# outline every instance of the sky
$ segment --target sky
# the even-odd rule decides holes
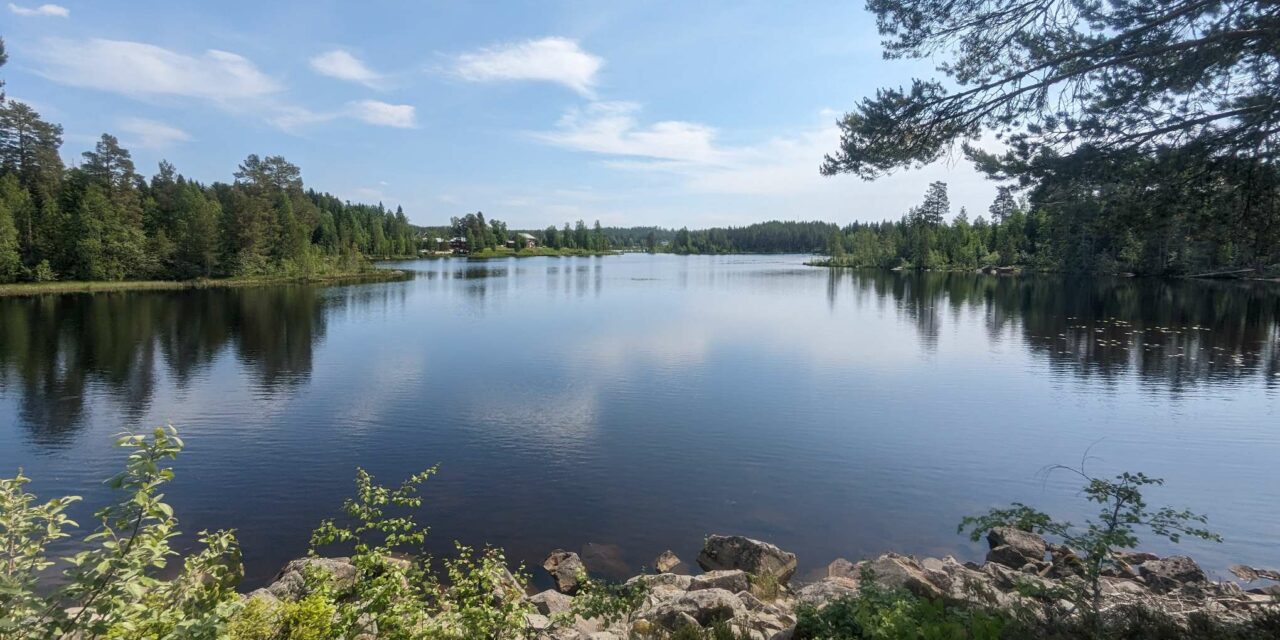
[[[106,131],[119,137],[146,176],[165,158],[183,174],[202,182],[227,181],[247,154],[281,155],[301,167],[306,185],[354,201],[403,206],[411,221],[429,226],[477,209],[516,228],[538,228],[580,219],[620,226],[709,227],[782,219],[848,222],[894,219],[921,200],[929,181],[948,181],[953,213],[966,206],[972,217],[985,211],[996,190],[959,153],[934,165],[867,182],[853,176],[821,177],[817,168],[838,143],[837,117],[880,87],[905,85],[913,77],[935,77],[935,61],[882,60],[874,19],[857,0],[656,2],[583,0],[342,2],[133,0],[121,2],[59,0],[58,4],[7,3],[0,13],[0,30],[11,60],[1,71],[9,98],[25,101],[64,129],[63,157],[72,164]]]

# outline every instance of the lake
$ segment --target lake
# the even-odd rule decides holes
[[[1247,283],[829,270],[802,266],[806,256],[627,256],[423,261],[392,264],[415,274],[407,281],[339,286],[287,286],[0,299],[0,474],[25,470],[40,495],[81,494],[80,521],[110,497],[101,482],[122,465],[112,434],[171,422],[188,443],[169,494],[185,532],[234,527],[244,547],[248,586],[261,585],[287,560],[304,554],[310,530],[349,494],[357,465],[390,483],[437,463],[441,473],[426,484],[419,520],[431,526],[432,549],[444,553],[453,540],[506,547],[510,557],[536,567],[551,549],[601,545],[617,573],[647,565],[668,547],[690,562],[708,533],[736,533],[768,540],[800,555],[800,578],[816,576],[836,556],[854,559],[888,550],[980,560],[984,550],[955,533],[958,519],[1016,499],[1080,522],[1090,511],[1069,473],[1044,473],[1049,464],[1086,465],[1096,475],[1139,470],[1167,480],[1148,500],[1204,512],[1225,542],[1180,545],[1218,578],[1230,563],[1280,566],[1280,286]],[[1164,553],[1172,547],[1152,541],[1142,547]]]

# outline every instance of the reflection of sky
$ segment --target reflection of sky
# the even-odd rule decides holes
[[[706,532],[738,532],[771,539],[798,552],[809,570],[839,555],[859,556],[892,548],[917,553],[974,552],[953,530],[959,517],[1014,500],[1046,505],[1078,521],[1084,516],[1068,477],[1038,475],[1050,463],[1073,463],[1092,445],[1098,474],[1137,469],[1169,480],[1152,498],[1206,512],[1227,543],[1187,547],[1217,571],[1234,562],[1265,564],[1280,523],[1280,489],[1267,471],[1280,453],[1275,382],[1262,364],[1203,379],[1190,367],[1136,371],[1132,361],[1039,346],[1043,334],[1066,320],[988,301],[989,292],[969,299],[898,274],[871,276],[804,268],[797,257],[632,257],[547,259],[494,262],[430,261],[411,263],[418,276],[409,282],[333,287],[299,301],[316,307],[280,315],[281,331],[305,317],[315,324],[310,350],[290,350],[288,376],[263,376],[250,356],[226,348],[179,385],[164,366],[155,367],[154,389],[138,420],[179,424],[191,448],[172,493],[187,530],[235,525],[245,544],[251,578],[267,578],[281,560],[301,553],[310,526],[336,509],[358,464],[390,482],[438,462],[443,472],[430,482],[426,520],[439,546],[454,538],[499,544],[530,563],[554,548],[614,542],[637,567],[668,547],[689,558]],[[97,484],[119,461],[104,444],[128,417],[104,385],[89,385],[87,425],[62,449],[40,448],[16,428],[0,427],[0,466],[26,465],[40,491],[103,492]],[[0,421],[16,415],[19,389],[0,388]],[[1258,348],[1275,350],[1274,329]],[[1203,337],[1210,351],[1226,333]]]

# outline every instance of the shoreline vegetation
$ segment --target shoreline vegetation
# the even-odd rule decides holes
[[[110,281],[58,281],[35,283],[22,283],[0,284],[0,298],[81,293],[97,293],[139,291],[166,291],[196,289],[229,288],[292,284],[332,284],[393,281],[408,278],[410,274],[401,270],[372,268],[359,271],[304,275],[272,275],[217,278],[198,278],[187,280],[132,280]]]
[[[0,638],[184,638],[246,640],[322,640],[326,638],[461,640],[812,640],[904,639],[1011,640],[1033,636],[1070,640],[1169,640],[1176,638],[1247,640],[1280,634],[1280,572],[1237,564],[1230,569],[1241,581],[1263,585],[1246,590],[1233,581],[1214,582],[1190,557],[1137,552],[1140,532],[1177,543],[1181,537],[1220,541],[1202,515],[1169,507],[1148,507],[1144,493],[1164,481],[1137,473],[1092,478],[1081,469],[1058,468],[1078,475],[1097,514],[1076,527],[1021,503],[962,520],[957,530],[976,542],[985,537],[989,549],[983,563],[888,553],[856,562],[837,558],[816,581],[794,582],[798,556],[770,543],[738,535],[707,535],[693,570],[670,550],[656,557],[653,569],[616,582],[598,577],[621,560],[607,554],[553,550],[541,566],[554,588],[534,593],[531,575],[495,548],[475,549],[456,542],[453,555],[434,560],[426,551],[427,529],[413,518],[426,504],[420,488],[439,468],[416,473],[397,486],[381,485],[363,469],[357,469],[354,494],[313,531],[307,556],[287,563],[267,587],[241,594],[241,549],[232,531],[200,532],[199,547],[182,556],[175,548],[178,521],[162,493],[184,444],[171,426],[147,434],[127,433],[116,441],[128,454],[124,471],[109,481],[117,500],[95,512],[96,530],[88,533],[68,517],[79,496],[43,500],[25,490],[29,477],[0,478]],[[63,581],[49,584],[54,569],[62,570]]]

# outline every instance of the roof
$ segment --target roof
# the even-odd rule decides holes
[[[528,240],[534,240],[535,238],[536,237],[531,234],[522,232],[517,234],[517,236]]]

